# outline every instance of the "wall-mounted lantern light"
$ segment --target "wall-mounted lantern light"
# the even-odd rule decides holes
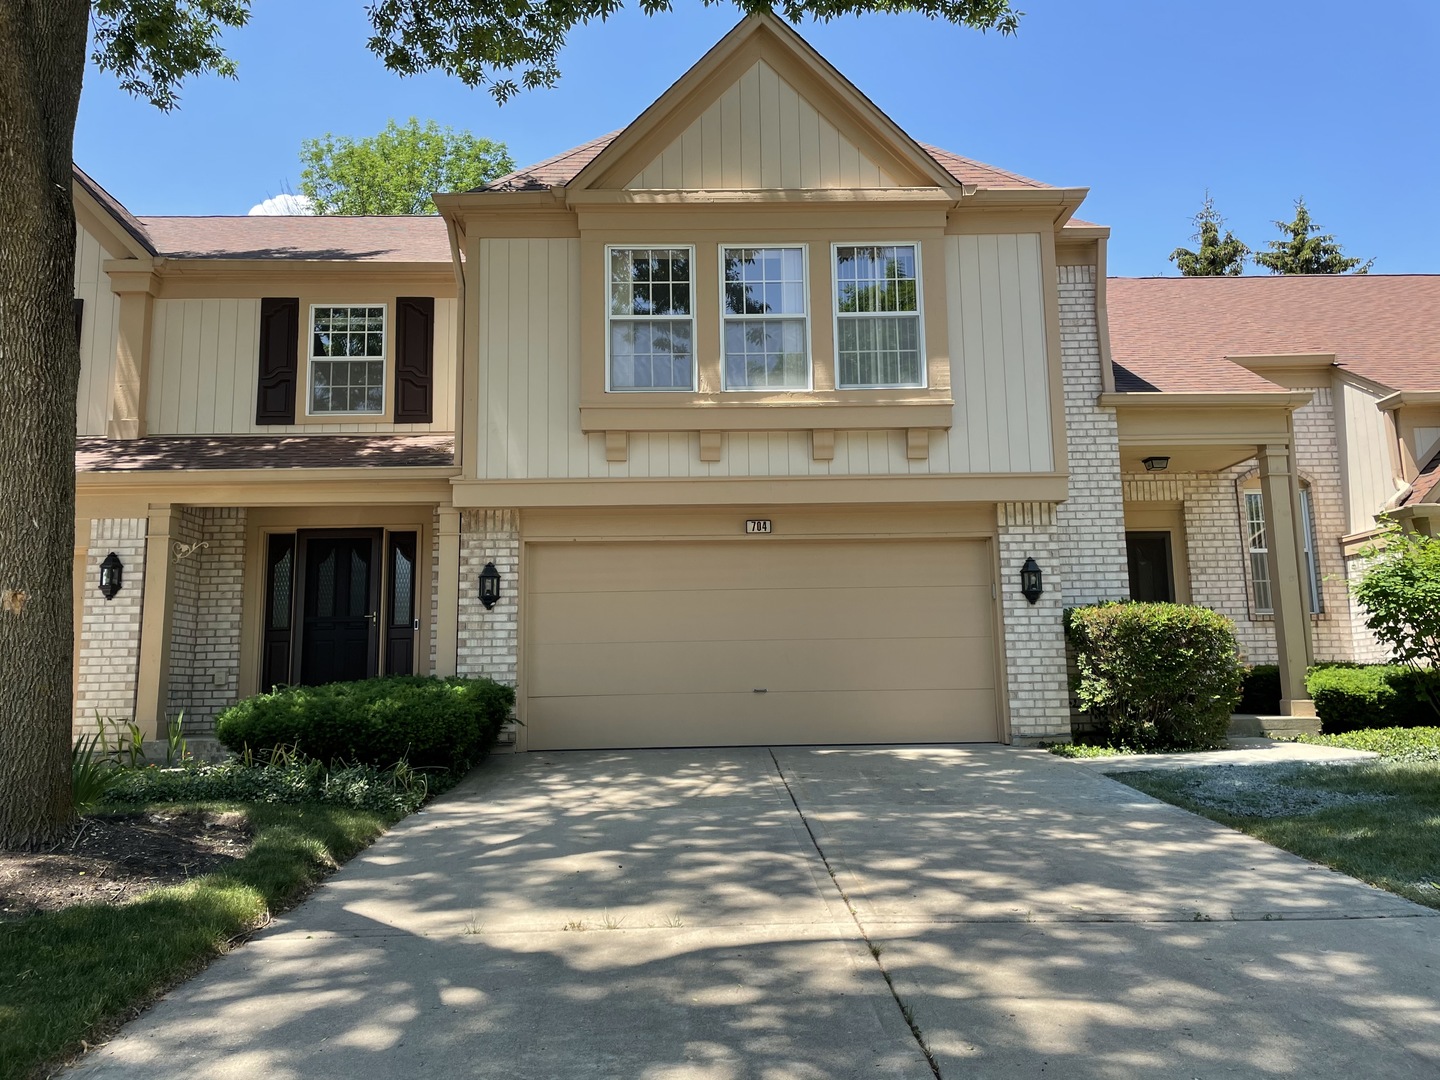
[[[1169,456],[1151,456],[1142,459],[1142,463],[1147,471],[1164,471],[1168,468],[1170,460]]]
[[[100,564],[99,585],[100,591],[108,602],[121,590],[123,582],[123,565],[117,554],[112,550]]]
[[[493,609],[500,596],[501,576],[493,562],[487,562],[479,576],[479,597],[482,604],[487,610]]]
[[[1043,593],[1043,576],[1040,568],[1032,556],[1027,558],[1020,572],[1021,582],[1021,592],[1031,605],[1035,604]]]

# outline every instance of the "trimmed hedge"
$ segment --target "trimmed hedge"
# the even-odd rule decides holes
[[[1249,668],[1243,676],[1241,698],[1235,709],[1237,713],[1265,716],[1278,715],[1281,698],[1281,688],[1278,665],[1260,664]]]
[[[1401,665],[1327,666],[1311,668],[1307,676],[1306,685],[1326,734],[1378,728],[1406,728],[1434,725],[1438,719],[1431,694],[1440,694],[1440,676],[1432,672],[1420,673]]]
[[[487,755],[515,702],[514,690],[488,679],[441,679],[411,676],[396,676],[311,687],[287,687],[241,701],[218,715],[216,733],[221,742],[232,751],[262,754],[286,747],[324,762],[338,761],[387,767],[404,760],[416,768],[442,767],[461,773]]]
[[[1076,649],[1079,680],[1077,689],[1081,710],[1098,722],[1109,745],[1138,750],[1176,750],[1214,747],[1225,743],[1231,711],[1240,697],[1242,671],[1231,620],[1209,609],[1188,605],[1153,603],[1114,603],[1073,609],[1067,613],[1066,632]]]

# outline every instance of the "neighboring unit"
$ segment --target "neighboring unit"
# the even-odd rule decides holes
[[[77,728],[110,716],[156,731],[178,711],[198,734],[227,703],[282,682],[314,683],[384,673],[488,675],[518,686],[519,749],[787,743],[1010,741],[1069,736],[1070,716],[1061,614],[1066,605],[1135,596],[1207,602],[1236,617],[1251,657],[1281,662],[1288,710],[1304,712],[1304,664],[1371,653],[1340,580],[1386,505],[1424,523],[1440,430],[1440,383],[1424,383],[1436,342],[1430,279],[1234,280],[1224,300],[1204,298],[1205,281],[1105,281],[1107,229],[1074,218],[1086,190],[1050,187],[913,141],[777,18],[747,18],[629,127],[472,192],[436,196],[439,218],[135,218],[77,169],[77,316],[81,330],[76,561]],[[113,598],[98,588],[100,565],[112,552],[124,569]],[[1372,312],[1385,303],[1408,308],[1406,337]],[[1020,572],[1031,558],[1043,576],[1037,600],[1022,595]],[[480,601],[480,575],[499,576],[499,596]]]

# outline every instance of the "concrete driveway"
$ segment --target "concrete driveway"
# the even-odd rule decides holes
[[[898,749],[767,749],[541,753],[492,760],[457,790],[393,830],[283,920],[173,993],[73,1072],[84,1077],[360,1078],[407,1076],[773,1080],[784,1078],[1151,1077],[1440,1077],[1440,926],[1436,914],[1143,796],[1088,769],[1033,750],[966,747]]]

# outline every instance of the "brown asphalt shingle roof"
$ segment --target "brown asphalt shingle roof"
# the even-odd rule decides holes
[[[1440,485],[1440,451],[1437,451],[1400,500],[1398,505],[1406,506],[1435,501],[1430,497]]]
[[[454,439],[448,435],[331,435],[285,436],[154,436],[136,440],[114,440],[102,437],[83,437],[76,440],[76,472],[117,472],[227,469],[309,469],[375,467],[446,467],[454,465]]]
[[[567,184],[622,132],[614,131],[548,159],[498,178],[475,190],[483,192],[500,191],[534,191]],[[1052,186],[931,146],[922,146],[957,182],[987,189],[1019,188],[1044,189]]]
[[[143,225],[113,196],[78,166],[72,163],[72,173],[74,180],[92,196],[111,216],[114,220],[146,250],[153,254],[157,252]]]
[[[269,259],[356,262],[451,263],[451,256],[446,225],[439,216],[258,216],[148,217],[140,218],[158,253],[171,258],[200,259]]]
[[[1279,388],[1223,358],[1230,356],[1285,354],[1335,354],[1340,367],[1394,390],[1440,390],[1440,276],[1363,275],[1110,279],[1107,285],[1110,334],[1117,389],[1177,392],[1238,391]]]

